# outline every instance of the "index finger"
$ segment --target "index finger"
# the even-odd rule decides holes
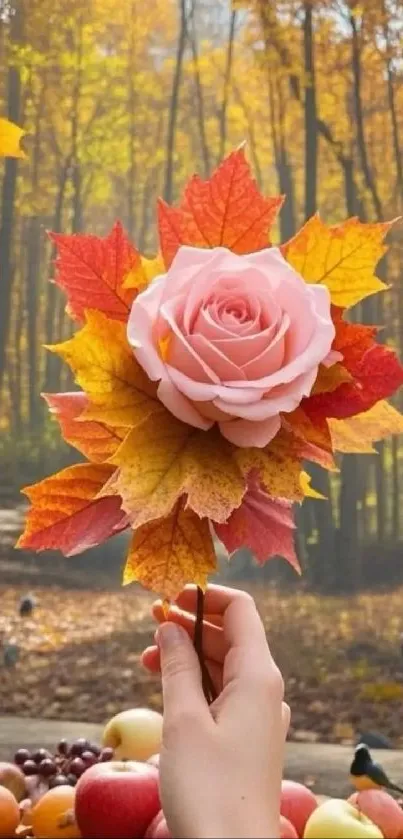
[[[212,584],[208,586],[204,596],[204,613],[207,615],[223,615],[230,603],[236,600],[243,600],[247,599],[252,600],[243,590]],[[184,610],[195,614],[197,609],[197,587],[193,585],[188,585],[179,595],[174,604]]]

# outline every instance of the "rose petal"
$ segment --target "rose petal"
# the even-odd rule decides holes
[[[153,283],[137,297],[130,313],[127,329],[128,342],[133,348],[135,357],[153,382],[164,377],[165,366],[154,344],[153,335],[153,325],[156,320],[164,287],[164,277]]]
[[[285,340],[290,324],[290,320],[287,314],[284,314],[282,322],[278,331],[275,337],[261,354],[257,356],[250,362],[243,367],[243,371],[246,377],[249,381],[258,377],[261,373],[262,369],[269,373],[277,371],[283,363],[285,352]]]
[[[244,379],[246,383],[247,378],[241,368],[236,365],[236,359],[232,362],[211,343],[205,339],[203,335],[190,335],[187,340],[189,344],[197,354],[214,372],[221,382],[223,382],[236,376]],[[171,357],[169,362],[172,363]],[[175,364],[176,368],[179,365]],[[181,368],[183,373],[185,371]]]
[[[181,421],[202,429],[207,430],[214,424],[214,420],[210,420],[199,413],[197,409],[175,386],[170,380],[161,381],[158,387],[157,392],[158,397],[168,410]]]
[[[270,391],[255,391],[262,394],[259,401],[246,403],[240,402],[230,402],[226,399],[218,398],[214,399],[214,405],[220,410],[230,412],[234,415],[255,421],[262,420],[282,412],[287,413],[293,411],[300,403],[304,396],[309,396],[317,377],[318,367],[316,367],[292,381]],[[228,387],[229,392],[234,392]]]
[[[229,421],[219,423],[220,431],[225,438],[234,444],[241,447],[254,447],[263,448],[272,440],[280,429],[281,423],[280,417],[278,415],[259,422],[254,422],[246,420],[236,419]]]
[[[179,296],[168,301],[160,307],[160,314],[172,330],[167,355],[170,366],[175,368],[189,378],[201,383],[220,383],[220,378],[216,374],[204,361],[191,346],[178,325],[178,321],[182,320],[183,312],[183,298]]]

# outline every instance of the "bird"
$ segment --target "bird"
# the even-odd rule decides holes
[[[19,605],[19,613],[20,617],[27,617],[31,616],[36,605],[35,598],[29,593],[21,598]]]
[[[403,794],[403,789],[392,782],[390,780],[383,769],[381,765],[373,761],[368,748],[364,743],[360,743],[356,746],[354,757],[350,767],[350,779],[356,790],[360,791],[370,789],[378,789],[383,788]]]

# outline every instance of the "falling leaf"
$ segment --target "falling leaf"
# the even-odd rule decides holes
[[[251,550],[261,566],[270,558],[276,556],[282,556],[290,563],[297,572],[301,573],[294,546],[294,532],[295,526],[292,513],[292,502],[281,498],[273,498],[269,496],[260,488],[258,483],[252,481],[240,507],[233,512],[225,524],[214,524],[215,532],[230,554],[244,546]]]
[[[127,432],[126,428],[114,428],[98,422],[82,420],[78,421],[83,413],[88,408],[89,400],[84,392],[72,392],[71,393],[43,394],[52,414],[58,419],[64,439],[93,462],[104,462],[113,455],[124,438]]]
[[[178,502],[169,516],[146,524],[139,528],[133,536],[124,572],[124,585],[136,581],[167,598],[174,599],[188,582],[192,582],[204,589],[207,583],[207,576],[216,570],[216,557],[208,520],[199,518],[192,510],[184,508],[183,502]]]
[[[356,218],[351,218],[338,226],[328,227],[317,214],[311,218],[291,240],[282,247],[282,251],[287,260],[303,277],[307,283],[322,283],[329,289],[332,301],[336,306],[349,307],[375,293],[386,289],[385,284],[375,276],[375,267],[388,248],[382,242],[394,222],[372,224],[362,223]]]
[[[118,469],[116,477],[107,491],[113,488],[123,498],[123,507],[129,516],[132,526],[136,527],[170,514],[175,504],[182,495],[187,495],[187,505],[202,518],[207,517],[217,521],[225,521],[234,508],[240,504],[246,488],[245,481],[233,455],[234,447],[224,440],[216,427],[207,432],[201,431],[179,421],[167,412],[150,415],[146,420],[134,427],[111,460]]]
[[[17,548],[35,550],[57,549],[67,556],[74,555],[97,545],[128,526],[127,518],[121,508],[121,501],[117,496],[96,498],[113,472],[113,467],[106,464],[80,464],[67,468],[52,476],[23,490],[33,504],[28,513],[25,530],[18,542]]]
[[[337,451],[347,453],[372,453],[376,450],[372,447],[374,442],[384,439],[390,435],[395,435],[403,433],[403,416],[392,406],[385,401],[380,401],[368,411],[348,419],[340,420],[333,419],[329,422],[333,446]]]
[[[351,375],[342,364],[337,363],[330,367],[320,365],[318,375],[313,388],[312,394],[328,392],[332,392],[342,384],[351,381],[352,377]]]
[[[154,411],[162,411],[163,407],[156,396],[156,385],[151,382],[134,357],[133,352],[127,341],[125,325],[110,319],[100,312],[88,311],[86,324],[79,332],[66,342],[48,348],[53,352],[56,352],[68,363],[75,375],[76,381],[88,396],[89,406],[82,415],[82,419],[98,421],[113,427],[131,427]]]
[[[126,322],[136,293],[148,283],[142,265],[140,255],[127,238],[121,225],[118,221],[106,238],[83,234],[65,235],[51,232],[50,237],[57,247],[56,272],[56,283],[67,293],[69,314],[75,319],[84,321],[86,309],[98,310],[112,319]]]
[[[283,202],[283,197],[265,198],[259,191],[246,160],[244,150],[241,148],[231,154],[218,168],[209,180],[203,181],[197,174],[189,181],[180,208],[172,208],[161,200],[159,206],[159,228],[161,248],[166,266],[169,267],[180,246],[187,245],[204,248],[225,247],[238,254],[244,254],[257,251],[269,246],[270,229]]]
[[[12,122],[4,118],[0,118],[0,156],[7,157],[25,159],[26,156],[20,145],[21,140],[25,133],[21,128]]]

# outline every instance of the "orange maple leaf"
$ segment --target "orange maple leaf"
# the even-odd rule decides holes
[[[180,208],[173,208],[160,200],[158,213],[161,248],[166,266],[169,267],[179,248],[183,245],[205,248],[223,246],[238,254],[252,253],[270,246],[270,229],[284,200],[282,196],[266,198],[260,193],[250,171],[243,148],[231,154],[218,168],[209,180],[204,181],[197,175],[191,178],[186,188]]]
[[[57,418],[65,441],[73,446],[91,461],[96,463],[106,461],[114,454],[127,433],[127,428],[117,427],[112,427],[100,422],[82,419],[83,414],[89,406],[89,400],[85,393],[79,391],[70,393],[48,394],[43,394],[52,414]]]

